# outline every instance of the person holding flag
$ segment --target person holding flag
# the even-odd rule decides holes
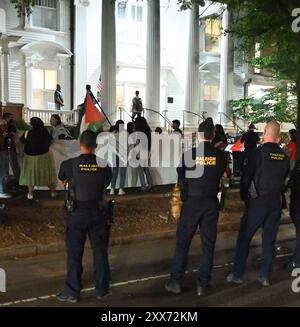
[[[80,105],[81,109],[79,113],[79,117],[78,122],[75,133],[75,137],[78,138],[83,131],[89,129],[95,132],[97,132],[102,125],[106,118],[108,120],[105,114],[99,110],[96,106],[97,104],[101,108],[97,100],[91,91],[91,87],[88,83],[86,86],[86,96],[83,104]]]

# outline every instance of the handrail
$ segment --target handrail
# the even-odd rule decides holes
[[[200,121],[200,119],[204,120],[204,119],[201,115],[191,111],[186,110],[182,110],[183,116],[183,133],[185,129],[185,114],[190,114],[198,117],[198,124]]]
[[[241,132],[245,132],[245,129],[241,127],[229,116],[227,114],[223,112],[218,112],[218,113],[220,116],[220,124],[222,124],[222,116],[220,115],[224,115],[227,119],[233,123],[234,127],[237,127],[237,133],[238,135],[238,130],[243,131]]]
[[[201,115],[191,111],[185,110],[183,110],[183,113],[186,113],[194,115],[200,118],[200,119],[204,119],[203,118]]]
[[[120,119],[122,119],[122,112],[123,112],[129,116],[131,120],[132,117],[128,111],[126,110],[124,109],[126,108],[120,107],[119,106],[120,115]]]
[[[148,111],[149,111],[157,114],[163,118],[166,124],[167,123],[170,127],[172,126],[172,122],[166,117],[166,114],[165,116],[161,113],[153,109],[147,108],[143,108],[144,112],[145,110]],[[165,110],[164,112],[166,112]]]

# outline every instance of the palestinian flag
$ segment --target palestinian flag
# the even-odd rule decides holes
[[[105,117],[96,106],[96,100],[93,100],[94,97],[92,93],[87,92],[84,103],[82,106],[82,110],[79,115],[79,120],[76,129],[76,137],[79,138],[80,134],[84,131],[88,129],[94,131],[94,132],[98,132],[106,118]]]
[[[243,145],[241,141],[241,139],[240,137],[230,149],[233,152],[241,152],[243,149]]]

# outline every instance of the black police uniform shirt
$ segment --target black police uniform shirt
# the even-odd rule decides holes
[[[242,136],[241,141],[244,144],[245,150],[246,151],[252,150],[257,148],[257,145],[260,139],[258,133],[257,133],[253,131],[248,131]]]
[[[225,153],[213,147],[210,142],[204,142],[204,151],[201,151],[201,146],[199,149],[194,148],[186,152],[183,156],[181,164],[177,169],[178,176],[178,180],[182,188],[184,188],[183,193],[183,197],[186,196],[205,198],[216,198],[219,191],[220,180],[225,172],[227,165],[227,157]],[[196,170],[196,165],[202,166],[203,170],[202,176],[195,178],[188,177],[187,172]],[[186,166],[184,157],[193,159],[194,165],[190,168]]]
[[[61,165],[58,177],[60,181],[69,181],[71,187],[75,193],[75,200],[81,202],[96,202],[102,200],[104,192],[107,187],[110,183],[112,176],[112,171],[107,162],[93,154],[82,154],[75,158],[64,161]]]
[[[265,143],[254,151],[249,158],[249,163],[241,181],[241,198],[246,201],[249,197],[250,191],[250,187],[253,188],[256,194],[254,197],[269,195],[277,195],[283,192],[286,178],[288,177],[290,166],[290,159],[277,143]]]
[[[290,204],[291,216],[294,219],[296,215],[300,218],[300,161],[299,159],[296,163],[295,168],[292,174],[290,183],[291,187],[291,200]]]

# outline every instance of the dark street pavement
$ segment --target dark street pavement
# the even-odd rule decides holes
[[[184,282],[184,293],[179,296],[168,295],[164,290],[164,284],[167,280],[175,244],[175,239],[148,241],[127,245],[111,247],[110,256],[112,275],[112,295],[101,302],[94,299],[91,256],[87,249],[85,256],[84,289],[80,303],[71,306],[102,306],[106,307],[125,306],[163,306],[168,307],[189,306],[193,307],[216,306],[300,306],[300,294],[293,293],[291,289],[292,278],[285,268],[285,264],[290,257],[290,252],[294,245],[293,239],[294,235],[293,225],[281,226],[279,242],[283,249],[279,253],[276,263],[271,286],[263,289],[257,281],[257,273],[259,268],[260,246],[260,235],[256,237],[252,245],[245,282],[242,286],[235,286],[227,284],[225,278],[230,269],[234,253],[234,247],[237,233],[233,232],[220,233],[218,238],[213,276],[212,287],[209,294],[202,298],[197,298],[195,294],[195,273],[200,253],[200,243],[198,235],[194,239],[190,253],[189,270]],[[53,254],[23,259],[0,262],[0,267],[6,270],[7,278],[7,293],[0,293],[0,305],[5,307],[16,306],[60,306],[65,305],[55,299],[55,295],[63,288],[65,269],[65,254]]]

